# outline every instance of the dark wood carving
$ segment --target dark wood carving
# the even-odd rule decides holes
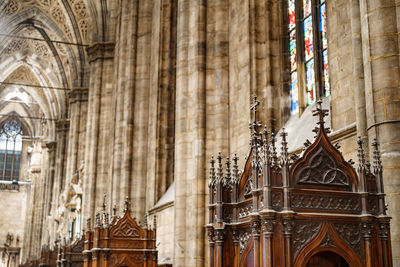
[[[156,267],[157,265],[156,234],[155,230],[150,229],[146,221],[143,225],[139,225],[130,215],[129,204],[126,202],[125,212],[124,216],[119,219],[115,216],[110,221],[109,216],[104,210],[102,214],[96,214],[95,227],[92,231],[85,232],[85,241],[83,254],[84,256],[84,267],[96,267],[100,266],[109,267],[137,266]]]
[[[64,246],[60,249],[59,258],[59,265],[57,266],[64,267],[83,267],[84,261],[83,253],[85,240],[83,235],[81,239],[76,240],[70,244]]]
[[[259,101],[255,98],[251,107],[254,119],[250,125],[251,131],[250,152],[240,175],[237,156],[223,161],[221,153],[216,159],[212,158],[210,162],[210,189],[209,222],[207,226],[209,241],[210,267],[230,266],[305,267],[313,256],[322,257],[335,254],[350,266],[381,266],[392,267],[390,240],[390,218],[386,214],[382,178],[382,169],[377,142],[373,143],[374,162],[372,166],[365,160],[361,140],[358,141],[358,167],[356,171],[343,157],[339,150],[340,146],[331,144],[323,122],[328,110],[323,110],[319,101],[313,115],[318,116],[318,124],[314,130],[317,134],[313,143],[307,140],[302,156],[288,154],[287,143],[287,135],[283,130],[281,136],[281,155],[277,155],[276,138],[265,129],[259,130],[260,124],[256,119]]]

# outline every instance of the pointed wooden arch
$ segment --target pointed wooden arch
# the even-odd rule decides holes
[[[334,253],[344,258],[351,267],[362,267],[363,265],[360,258],[357,254],[338,234],[330,223],[324,222],[320,230],[315,238],[307,245],[302,249],[294,261],[294,267],[305,267],[309,260],[315,255],[320,252],[329,251]],[[327,241],[328,237],[331,240]]]
[[[323,123],[319,122],[321,126],[318,129],[317,136],[315,140],[305,151],[302,157],[293,164],[290,169],[291,185],[295,188],[299,188],[333,190],[357,192],[359,182],[354,168],[346,161],[344,159],[340,151],[333,146],[328,137],[325,129]]]

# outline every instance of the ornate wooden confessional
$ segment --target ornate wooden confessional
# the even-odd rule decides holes
[[[235,154],[232,163],[228,158],[225,163],[226,167],[224,172],[221,153],[216,160],[211,159],[210,177],[209,222],[206,226],[208,230],[210,259],[210,267],[230,266],[305,267],[322,266],[326,267],[335,266],[374,267],[378,266],[391,267],[392,263],[389,225],[390,217],[386,215],[382,179],[382,169],[377,141],[373,143],[373,171],[365,159],[360,138],[358,142],[358,152],[359,162],[357,172],[343,157],[337,146],[332,145],[327,136],[328,129],[324,127],[324,118],[329,111],[321,109],[321,101],[312,115],[319,117],[318,126],[313,130],[317,133],[314,143],[306,142],[306,147],[300,158],[294,155],[289,158],[286,139],[287,135],[283,130],[281,154],[278,162],[274,134],[269,138],[267,130],[257,131],[260,123],[256,121],[256,108],[259,103],[256,98],[253,106],[254,120],[251,125],[251,149],[242,174],[238,170],[238,159]]]
[[[127,200],[125,204],[124,216],[121,219],[117,218],[115,208],[113,218],[109,222],[109,216],[105,211],[105,205],[101,216],[98,212],[96,217],[94,230],[85,232],[84,257],[84,267],[137,267],[141,266],[150,267],[157,267],[156,234],[156,227],[154,222],[153,230],[149,229],[146,221],[142,227],[130,216],[129,204]]]
[[[83,259],[84,241],[84,236],[82,236],[82,238],[77,240],[70,244],[65,246],[60,247],[59,254],[58,266],[61,267],[83,267],[83,263],[84,257]]]

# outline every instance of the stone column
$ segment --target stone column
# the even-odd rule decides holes
[[[388,215],[392,216],[391,227],[392,231],[391,235],[394,266],[400,266],[400,214],[396,208],[396,203],[400,202],[400,158],[400,102],[399,85],[400,81],[399,66],[399,56],[398,35],[396,11],[396,1],[392,0],[387,1],[379,0],[360,0],[360,9],[363,59],[364,67],[365,90],[367,123],[367,131],[370,143],[376,137],[381,146],[380,147],[382,158],[384,187],[386,195],[386,201],[388,204]]]
[[[159,0],[153,2],[151,49],[149,116],[147,170],[147,180],[146,209],[151,208],[162,196],[173,181],[174,167],[175,120],[175,94],[176,62],[176,45],[177,1],[173,0]]]
[[[149,106],[150,70],[151,64],[150,60],[151,48],[151,43],[152,7],[153,1],[139,1],[138,14],[137,47],[135,73],[133,113],[133,130],[129,137],[132,143],[132,152],[129,156],[129,161],[127,166],[131,166],[129,181],[129,195],[133,203],[132,214],[140,220],[143,221],[146,208],[146,187],[147,165],[148,141],[149,119]]]
[[[69,92],[70,117],[69,138],[67,154],[67,158],[66,171],[65,176],[67,184],[70,184],[73,177],[76,176],[79,168],[79,164],[78,160],[79,156],[79,143],[82,142],[79,135],[81,123],[79,120],[87,114],[82,114],[81,109],[81,103],[87,101],[87,96],[88,88],[75,88]]]
[[[46,168],[42,168],[44,174],[45,174],[43,186],[44,194],[43,217],[42,221],[44,229],[41,239],[42,244],[47,244],[48,241],[51,235],[51,229],[47,223],[51,210],[51,204],[53,195],[52,194],[54,182],[55,153],[56,147],[56,141],[45,142],[45,146],[42,146],[43,151],[48,154]]]
[[[361,137],[363,149],[365,152],[367,159],[369,154],[367,128],[366,111],[364,74],[362,48],[361,24],[360,13],[360,0],[351,0],[350,6],[351,20],[351,24],[352,44],[351,48],[352,58],[352,63],[353,74],[352,85],[354,92],[354,97],[356,113],[357,135]]]
[[[129,195],[131,172],[132,145],[133,121],[134,108],[135,74],[137,47],[138,9],[139,1],[122,0],[119,7],[118,26],[116,35],[115,60],[115,65],[114,72],[116,84],[115,89],[115,107],[113,116],[115,120],[113,147],[113,166],[112,181],[110,186],[111,192],[112,203],[122,209],[125,197]]]
[[[205,1],[178,1],[177,58],[176,113],[175,138],[175,207],[174,266],[204,266],[204,245],[205,233],[204,229],[205,217],[205,182],[204,178],[205,164],[205,60]]]
[[[89,218],[94,218],[95,210],[102,204],[103,193],[108,191],[109,183],[108,171],[110,166],[110,152],[113,136],[112,131],[109,130],[113,125],[111,105],[112,101],[113,80],[112,76],[114,53],[114,43],[110,42],[99,42],[93,44],[87,48],[87,52],[89,61],[89,71],[90,75],[88,101],[88,110],[85,153],[85,176],[84,178],[82,220],[85,221]]]

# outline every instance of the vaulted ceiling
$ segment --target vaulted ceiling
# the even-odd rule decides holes
[[[96,5],[102,0],[2,0],[0,6],[0,122],[10,114],[17,114],[28,125],[32,125],[31,134],[39,134],[36,125],[40,125],[35,118],[47,118],[50,123],[48,137],[53,139],[55,135],[54,126],[54,119],[66,118],[68,114],[68,89],[87,86],[88,79],[85,75],[86,61],[85,47],[97,33],[96,26]]]

